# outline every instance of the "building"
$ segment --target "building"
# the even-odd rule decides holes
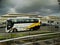
[[[21,17],[38,17],[38,15],[36,14],[30,14],[26,13],[28,14],[25,13],[21,14],[23,13],[17,14],[18,13],[14,14],[16,13],[12,14],[14,13],[10,14],[6,14],[1,16],[0,18],[0,22],[4,21],[8,18],[12,18]]]
[[[60,5],[60,0],[58,0],[58,4]]]

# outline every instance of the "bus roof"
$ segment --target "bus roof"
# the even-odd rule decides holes
[[[31,18],[29,17],[16,17],[19,18]]]
[[[24,17],[19,17],[15,18],[9,18],[6,20],[13,19],[39,19],[41,18],[36,18]]]

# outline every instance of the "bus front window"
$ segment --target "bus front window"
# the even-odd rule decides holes
[[[8,30],[13,27],[13,24],[11,20],[7,20],[7,28]]]

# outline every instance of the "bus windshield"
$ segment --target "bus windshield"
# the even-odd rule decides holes
[[[15,23],[37,23],[38,21],[38,19],[12,19],[12,22]]]
[[[7,29],[11,29],[9,28],[13,27],[14,23],[10,20],[7,20]]]

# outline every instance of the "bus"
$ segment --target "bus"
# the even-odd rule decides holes
[[[24,17],[20,17],[18,18],[13,18],[7,19],[6,24],[6,32],[14,32],[25,31],[30,30],[28,31],[36,30],[40,28],[41,22],[40,18],[34,18]]]

